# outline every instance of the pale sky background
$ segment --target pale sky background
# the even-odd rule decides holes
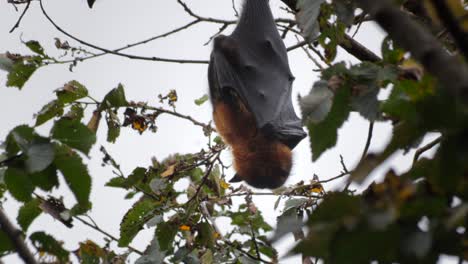
[[[177,107],[178,112],[192,115],[195,119],[207,122],[211,120],[211,107],[208,102],[199,107],[192,102],[208,92],[206,73],[208,65],[173,64],[160,62],[134,60],[108,55],[81,63],[70,72],[67,65],[55,65],[42,68],[35,73],[21,91],[5,86],[6,72],[0,71],[0,141],[14,127],[21,124],[34,125],[33,114],[38,112],[42,106],[55,98],[53,91],[71,80],[77,80],[86,86],[93,97],[99,100],[120,82],[124,85],[128,100],[146,101],[151,105],[159,105],[157,95],[166,93],[171,89],[176,89],[179,96]],[[91,197],[93,208],[90,214],[101,227],[118,238],[120,220],[136,199],[124,200],[125,191],[103,186],[113,175],[109,167],[101,167],[102,154],[98,150],[102,144],[120,164],[123,172],[128,175],[136,166],[147,167],[151,162],[151,157],[155,156],[160,160],[173,153],[194,153],[205,147],[206,141],[201,130],[187,121],[164,115],[157,120],[159,131],[155,134],[148,132],[140,135],[129,128],[122,128],[121,135],[115,144],[105,142],[107,128],[102,119],[97,142],[90,154],[90,159],[85,159],[94,182]],[[88,8],[85,0],[43,0],[49,14],[59,25],[70,33],[84,40],[105,48],[113,49],[172,30],[192,20],[174,0],[149,1],[98,0],[93,9]],[[348,169],[353,169],[361,155],[367,136],[368,122],[355,113],[340,130],[337,147],[324,153],[317,162],[312,163],[308,137],[294,149],[294,168],[287,184],[310,180],[315,172],[322,181],[337,175],[341,169],[338,156],[342,154]],[[0,1],[0,53],[8,52],[26,54],[30,53],[19,40],[37,40],[44,46],[47,53],[54,56],[60,54],[54,46],[54,37],[69,41],[72,46],[82,46],[65,37],[48,23],[40,11],[38,2],[33,2],[20,27],[12,34],[8,33],[20,14],[7,1]],[[211,47],[202,45],[218,30],[219,25],[201,23],[185,31],[126,51],[135,55],[208,60]],[[90,239],[104,246],[103,235],[74,220],[74,228],[70,229],[43,213],[29,228],[29,233],[42,230],[65,242],[64,247],[75,251],[79,242]],[[315,67],[300,48],[289,53],[290,65],[296,79],[294,83],[293,98],[298,113],[296,98],[298,94],[305,95],[318,77]],[[199,15],[225,19],[235,19],[230,0],[191,0],[186,3]],[[374,52],[380,55],[380,42],[384,35],[375,25],[364,25],[355,38]],[[281,207],[275,211],[273,207],[276,197],[253,197],[268,223],[274,226]],[[399,155],[375,172],[370,180],[376,180],[391,166],[399,172],[409,169],[414,151],[405,156]],[[370,152],[382,150],[389,139],[391,125],[379,123],[375,127]],[[153,236],[153,228],[142,230],[131,245],[143,251]],[[56,196],[63,196],[65,204],[71,207],[75,202],[73,195],[61,181],[61,189],[53,191]],[[19,204],[10,196],[4,206],[10,218],[14,223]],[[274,244],[282,256],[294,243],[290,236]],[[284,5],[278,0],[271,0],[271,6],[275,17],[288,17],[279,7]],[[354,64],[358,61],[341,49],[337,60]],[[325,186],[326,191],[343,186],[343,181],[335,181]],[[1,259],[6,263],[21,263],[17,256],[13,255]],[[281,260],[281,263],[300,263],[299,256]],[[45,136],[49,131],[50,125],[43,125],[37,130]],[[445,258],[438,263],[456,263],[455,258]],[[286,41],[286,47],[296,43],[296,39],[289,37]],[[232,158],[226,153],[223,158],[228,165]],[[124,252],[113,243],[113,248],[118,252]],[[220,225],[229,225],[227,221],[220,221]],[[235,6],[240,7],[241,1],[237,0]],[[426,143],[433,138],[425,138]],[[233,175],[231,170],[228,179]]]

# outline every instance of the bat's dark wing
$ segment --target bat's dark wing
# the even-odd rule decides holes
[[[292,149],[306,136],[302,128],[301,122],[294,111],[291,98],[292,83],[294,79],[289,67],[286,49],[277,29],[267,0],[247,0],[244,5],[242,15],[236,28],[230,36],[220,36],[216,38],[209,66],[210,86],[211,93],[219,93],[232,88],[243,101],[254,115],[258,127],[263,131],[276,137]]]

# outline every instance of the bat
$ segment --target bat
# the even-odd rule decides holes
[[[297,116],[293,108],[291,95],[294,78],[289,67],[286,48],[279,34],[270,9],[268,0],[245,0],[239,21],[230,36],[220,35],[215,38],[208,68],[208,80],[211,100],[213,107],[213,118],[218,132],[227,144],[231,146],[236,174],[230,182],[244,181],[255,188],[268,188],[273,189],[282,186],[289,176],[292,165],[292,150],[306,135],[302,127],[301,121]]]

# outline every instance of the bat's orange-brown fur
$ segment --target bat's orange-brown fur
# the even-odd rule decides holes
[[[292,165],[292,154],[290,148],[276,139],[266,136],[257,128],[254,117],[250,111],[238,100],[239,105],[236,107],[229,103],[224,101],[219,101],[214,104],[214,121],[218,132],[223,138],[225,142],[231,146],[234,159],[234,166],[238,176],[252,186],[259,188],[276,188],[282,186],[289,175]]]

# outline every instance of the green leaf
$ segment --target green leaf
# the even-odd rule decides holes
[[[12,68],[7,77],[7,81],[6,85],[9,87],[16,87],[20,89],[22,88],[27,81],[38,68],[37,64],[27,62],[26,64],[23,60],[22,60],[15,62],[15,63]]]
[[[379,88],[374,86],[368,86],[370,87],[365,87],[361,90],[357,96],[353,96],[352,101],[352,108],[359,112],[361,116],[369,120],[370,121],[374,121],[378,118],[380,114],[379,110],[380,106],[380,102],[378,100],[377,96],[379,92]]]
[[[107,141],[111,143],[115,143],[120,134],[120,124],[118,120],[118,117],[112,112],[114,111],[108,111],[109,116],[110,116],[107,120],[108,131],[107,136]]]
[[[135,264],[160,264],[164,263],[165,254],[160,248],[159,242],[157,236],[155,236],[151,242],[151,243],[145,251],[145,255],[142,256],[136,260]]]
[[[88,154],[92,146],[96,141],[96,135],[86,126],[80,122],[74,120],[70,120],[66,118],[63,118],[57,121],[52,129],[52,138],[56,139],[67,145],[71,147],[79,150],[86,154]]]
[[[360,198],[356,196],[352,196],[345,193],[337,192],[327,194],[324,199],[322,203],[316,208],[314,212],[310,217],[308,222],[310,226],[316,223],[327,222],[340,221],[344,221],[345,218],[354,217],[358,216],[360,211]]]
[[[156,231],[156,236],[158,240],[160,247],[162,251],[166,251],[170,250],[173,246],[172,243],[173,245],[174,238],[178,231],[178,228],[172,224],[167,222],[163,222],[159,224],[158,225]]]
[[[124,247],[128,246],[133,239],[143,227],[146,222],[150,220],[153,216],[153,211],[156,206],[156,204],[150,200],[142,200],[135,203],[125,215],[120,225],[120,238],[118,242],[118,247]]]
[[[23,151],[27,148],[28,142],[32,141],[35,135],[34,130],[34,129],[26,125],[21,125],[16,127],[15,127],[8,135],[5,141],[5,145],[6,145],[5,149],[8,155],[9,156],[13,156],[23,149]]]
[[[300,105],[303,118],[307,122],[318,123],[324,120],[331,109],[332,105],[333,93],[328,87],[328,82],[322,80],[314,83],[313,87],[308,95],[301,98],[299,100]]]
[[[146,169],[141,167],[136,167],[132,172],[127,178],[125,184],[125,185],[127,189],[134,186],[138,183],[145,178],[146,172],[147,171]]]
[[[312,157],[313,161],[317,160],[325,150],[326,150],[336,145],[337,140],[338,130],[348,118],[351,109],[350,106],[350,90],[346,87],[341,87],[335,94],[332,107],[326,118],[321,122],[317,124],[310,122],[307,123],[310,138],[312,153]]]
[[[127,106],[128,104],[127,100],[126,99],[124,89],[122,84],[119,84],[117,88],[112,89],[104,98],[101,105],[100,109],[102,112],[102,110],[114,107],[118,107]]]
[[[55,150],[55,158],[54,163],[57,168],[63,175],[67,184],[75,196],[79,204],[84,207],[89,207],[89,199],[91,188],[91,178],[88,172],[87,168],[83,163],[81,157],[74,151],[65,145],[58,145],[57,143]]]
[[[105,184],[105,186],[119,188],[128,189],[127,185],[126,184],[126,179],[123,177],[118,176],[111,179]]]
[[[32,234],[31,233],[30,239],[35,248],[40,252],[47,252],[47,253],[55,256],[59,259],[61,263],[65,263],[69,261],[69,252],[62,247],[62,243],[58,242],[55,238],[43,232],[36,232]]]
[[[56,93],[57,98],[60,103],[65,104],[73,102],[77,100],[85,97],[88,95],[88,91],[85,86],[84,86],[80,83],[78,81],[72,80],[64,85],[64,87],[57,90]]]
[[[211,249],[207,249],[205,253],[201,256],[201,260],[200,258],[202,264],[212,264],[213,262],[213,251],[212,253]]]
[[[13,244],[7,234],[1,229],[0,230],[0,256],[2,255],[6,255],[7,252],[11,252],[15,250],[15,248]]]
[[[25,202],[31,200],[31,196],[35,188],[31,180],[26,173],[22,170],[13,167],[9,167],[5,173],[5,183],[9,191],[14,198],[20,201]]]
[[[46,56],[43,48],[39,42],[34,40],[32,40],[25,43],[25,45],[33,52],[39,55]]]
[[[73,104],[70,108],[70,110],[63,116],[71,120],[79,121],[83,118],[84,114],[84,110],[82,106],[79,104]]]
[[[57,171],[56,167],[52,164],[52,165],[48,167],[44,170],[34,173],[30,174],[30,178],[34,185],[45,191],[51,191],[54,187],[58,187],[59,185]]]
[[[301,30],[304,37],[309,40],[314,40],[318,35],[320,30],[318,20],[320,9],[321,4],[325,2],[324,0],[298,0],[296,5],[298,10],[300,10],[296,15],[296,19],[298,26]]]
[[[19,224],[24,232],[26,232],[31,223],[40,215],[42,211],[39,206],[41,202],[40,201],[39,199],[34,199],[26,203],[19,209],[17,219],[18,224]]]
[[[198,231],[197,235],[195,239],[195,243],[198,245],[201,245],[210,249],[213,249],[215,244],[215,240],[214,231],[210,224],[206,222],[202,222],[197,225],[197,231]]]
[[[36,115],[36,121],[35,126],[39,126],[51,119],[58,116],[62,116],[64,111],[63,107],[64,107],[62,103],[57,100],[53,100],[44,106],[43,107]]]
[[[209,98],[210,97],[206,94],[203,95],[203,96],[195,100],[194,103],[199,106],[205,103]]]
[[[42,139],[40,140],[36,140],[31,143],[26,150],[25,154],[26,154],[25,166],[28,173],[33,173],[41,171],[45,169],[53,162],[54,158],[54,146],[46,139]]]

